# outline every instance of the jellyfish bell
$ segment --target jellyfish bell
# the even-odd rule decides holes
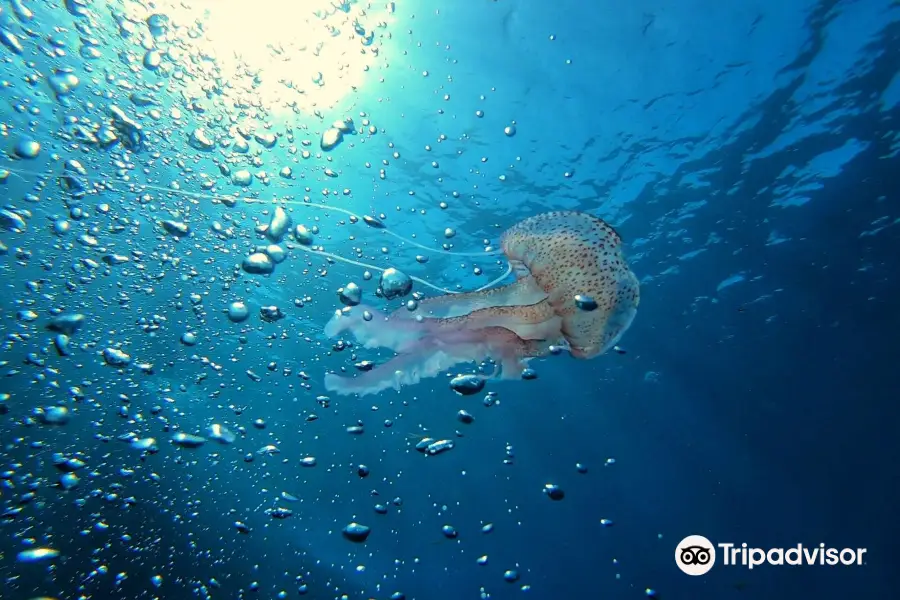
[[[545,301],[560,320],[560,332],[567,343],[570,351],[576,358],[591,358],[603,353],[614,345],[631,325],[639,303],[639,282],[624,258],[621,239],[617,232],[603,220],[585,213],[569,211],[557,211],[534,216],[515,225],[504,233],[501,242],[503,250],[520,280],[530,278],[546,295]],[[580,308],[577,297],[588,297],[598,306],[589,312]]]
[[[327,374],[325,388],[334,393],[366,395],[419,382],[423,378],[432,377],[460,363],[493,359],[498,366],[492,377],[504,379],[518,378],[530,359],[557,353],[563,347],[578,359],[592,359],[615,345],[632,323],[639,303],[639,283],[623,256],[621,239],[612,227],[597,217],[575,211],[557,211],[533,216],[514,225],[502,235],[501,247],[517,280],[507,285],[459,294],[447,294],[421,300],[415,313],[403,307],[386,316],[371,308],[359,306],[337,312],[323,330],[330,337],[350,333],[363,348],[387,348],[398,354],[386,363],[354,377]],[[590,298],[595,307],[584,311],[576,298]],[[380,315],[366,321],[364,314]]]

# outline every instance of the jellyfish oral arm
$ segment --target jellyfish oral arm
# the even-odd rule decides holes
[[[523,339],[560,339],[559,319],[546,300],[546,294],[534,285],[530,277],[502,287],[483,291],[433,297],[421,301],[417,310],[411,312],[404,306],[387,315],[377,309],[361,305],[337,311],[324,328],[324,334],[331,338],[350,332],[360,346],[367,348],[387,348],[399,353],[426,337],[434,336],[447,342],[464,332],[491,327],[501,327],[512,331]]]
[[[484,308],[502,306],[532,305],[546,298],[547,294],[536,285],[533,278],[527,277],[504,286],[450,295],[444,295],[428,298],[420,302],[419,311],[431,318],[445,318],[463,316]]]
[[[433,337],[426,337],[406,348],[404,352],[371,370],[352,377],[327,374],[325,378],[326,391],[343,395],[357,394],[363,396],[377,393],[392,388],[399,391],[403,385],[413,385],[418,383],[424,378],[434,377],[458,364],[482,360],[487,356],[488,350],[485,344],[462,338],[448,341]]]
[[[390,388],[400,391],[401,386],[418,384],[422,379],[434,377],[458,364],[482,361],[490,357],[497,363],[494,372],[484,378],[511,379],[519,377],[529,358],[549,353],[549,345],[542,341],[524,341],[510,330],[500,327],[488,327],[480,329],[422,329],[430,333],[414,343],[407,345],[402,352],[387,362],[369,371],[350,377],[327,374],[325,380],[326,391],[343,395],[357,394],[361,396],[378,393]]]
[[[325,326],[324,333],[330,338],[334,338],[349,332],[360,346],[367,348],[385,348],[398,352],[402,352],[422,339],[427,333],[426,329],[414,320],[410,319],[392,319],[386,316],[379,310],[362,305],[358,305],[347,311],[337,311]],[[367,313],[372,316],[368,321],[365,317]]]

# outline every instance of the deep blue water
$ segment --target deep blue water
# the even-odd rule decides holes
[[[310,598],[871,598],[896,596],[897,459],[900,211],[897,170],[900,147],[900,6],[891,0],[756,2],[403,1],[365,2],[7,0],[0,4],[2,104],[2,382],[0,406],[0,598]],[[355,282],[368,306],[396,309],[412,298],[378,298],[379,272],[307,252],[317,251],[405,273],[451,291],[474,290],[503,275],[507,262],[493,253],[505,228],[553,209],[586,211],[614,225],[642,289],[637,316],[616,350],[586,361],[556,354],[531,361],[536,379],[490,380],[477,395],[458,395],[448,379],[477,369],[467,362],[420,383],[362,398],[327,393],[323,375],[392,356],[325,337],[322,328],[340,305],[338,289]],[[673,560],[679,541],[689,534],[756,547],[867,548],[860,566],[714,566],[707,576],[687,577]],[[312,249],[289,233],[280,244],[287,257],[269,275],[246,272],[241,260],[268,241],[262,231],[279,205],[313,234]],[[59,315],[84,315],[66,345],[48,326]],[[322,134],[343,119],[353,119],[340,145],[323,151]],[[425,437],[454,440],[454,449],[431,457],[414,448]],[[371,527],[364,544],[340,533],[352,521]],[[244,301],[250,317],[233,323],[226,308]],[[52,548],[51,557],[28,562],[19,552]],[[378,219],[378,229],[322,204]],[[215,440],[213,423],[235,433],[231,444]],[[259,313],[276,305],[285,317],[269,323]],[[204,437],[188,448],[173,437],[179,432]],[[111,349],[128,354],[127,364],[108,364]],[[66,478],[63,458],[85,463]],[[560,501],[545,493],[548,483],[565,491]],[[416,280],[414,293],[439,294]]]

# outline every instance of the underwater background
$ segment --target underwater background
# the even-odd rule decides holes
[[[900,6],[891,0],[613,2],[245,0],[170,1],[4,0],[0,5],[2,365],[0,403],[0,599],[179,598],[831,598],[893,597],[897,591],[899,335]],[[615,226],[642,291],[637,316],[615,349],[587,361],[561,353],[533,360],[525,378],[451,385],[452,377],[491,370],[470,362],[412,385],[362,398],[330,394],[322,384],[326,373],[354,374],[392,356],[324,335],[323,326],[359,291],[366,305],[394,310],[442,292],[475,290],[503,277],[508,264],[495,251],[504,229],[554,209],[585,211]],[[797,545],[867,548],[862,566],[718,567],[703,577],[685,576],[672,560],[679,540],[691,534],[763,548]],[[386,300],[376,267],[414,278],[412,294]],[[272,236],[272,222],[288,218],[287,234]]]

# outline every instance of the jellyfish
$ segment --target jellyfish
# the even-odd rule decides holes
[[[639,282],[623,256],[621,239],[614,229],[601,219],[582,212],[556,211],[528,217],[503,233],[500,245],[516,278],[511,284],[471,292],[441,295],[422,300],[414,312],[401,307],[388,315],[363,305],[338,310],[323,330],[328,337],[351,335],[362,348],[386,348],[397,354],[385,363],[351,377],[330,373],[325,376],[325,389],[336,394],[362,396],[417,383],[462,363],[492,360],[495,368],[486,378],[511,379],[520,377],[529,360],[553,353],[555,347],[564,348],[576,359],[590,359],[603,353],[617,343],[633,321],[639,302]],[[591,299],[589,303],[575,301],[577,297]]]
[[[472,292],[457,293],[413,276],[411,280],[443,294],[423,300],[415,312],[403,308],[388,315],[361,305],[338,312],[323,329],[331,338],[348,332],[362,347],[390,349],[397,354],[387,363],[353,377],[326,374],[325,388],[335,393],[367,395],[420,382],[424,378],[433,377],[461,363],[491,359],[496,367],[486,378],[509,379],[518,377],[530,359],[556,353],[556,348],[565,348],[576,358],[589,359],[603,353],[617,342],[633,320],[639,300],[639,284],[622,256],[620,236],[602,220],[583,213],[569,211],[541,214],[520,222],[502,234],[501,249],[509,261],[509,270],[497,279]],[[353,222],[361,221],[411,246],[452,256],[489,256],[500,253],[486,248],[481,252],[462,252],[433,249],[388,229],[379,219],[358,215],[343,207],[284,198],[267,200],[243,197],[247,205],[281,205],[344,214]],[[103,180],[105,189],[129,194],[134,188],[232,204],[240,194],[223,195],[177,189],[148,183],[134,184]],[[295,245],[298,250],[329,260],[339,261],[384,272],[383,268],[326,252],[322,247],[307,247],[305,241]],[[43,177],[50,174],[8,166],[2,169],[25,180],[25,176]],[[516,282],[495,288],[514,271]],[[579,302],[578,297],[587,297],[591,302]],[[86,176],[81,180],[102,183]]]

